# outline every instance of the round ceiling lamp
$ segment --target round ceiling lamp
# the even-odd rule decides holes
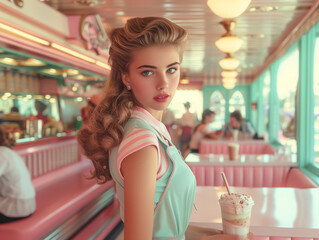
[[[235,86],[235,84],[223,84],[223,87],[227,89],[233,89]]]
[[[223,59],[219,61],[219,64],[222,69],[227,70],[233,70],[237,68],[239,66],[240,62],[239,60],[234,58],[228,54],[227,55],[224,59]]]
[[[236,71],[223,71],[221,74],[221,75],[223,78],[234,77],[234,78],[238,76],[238,72]]]
[[[219,39],[215,42],[216,47],[221,51],[227,53],[232,53],[238,51],[241,47],[243,43],[243,40],[235,35],[234,35],[230,33],[226,33]]]
[[[223,78],[222,80],[223,84],[235,84],[237,81],[237,79],[233,77],[226,77],[228,78]]]
[[[242,14],[247,8],[252,0],[207,0],[207,4],[211,10],[213,12],[218,16],[222,18],[235,18]]]

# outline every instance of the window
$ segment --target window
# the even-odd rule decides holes
[[[317,167],[319,167],[319,36],[318,37],[317,35],[316,42],[315,52],[314,61],[314,155],[315,159],[314,160]],[[318,31],[318,36],[319,34],[319,32]]]
[[[185,112],[185,110],[184,103],[189,102],[191,106],[190,111],[194,113],[196,113],[198,119],[201,119],[201,117],[203,110],[203,96],[202,91],[194,89],[195,90],[177,90],[174,97],[172,101],[168,107],[174,114],[176,119],[180,119]]]
[[[298,150],[296,149],[295,118],[295,106],[297,85],[299,77],[299,48],[294,48],[294,49],[284,56],[278,70],[277,81],[277,92],[279,100],[280,127],[278,139],[281,143],[286,145],[294,154]]]
[[[243,118],[246,118],[246,113],[245,100],[243,95],[242,92],[238,91],[235,91],[231,96],[230,100],[229,101],[229,112],[231,113],[236,110],[238,110],[240,111]]]
[[[225,99],[223,95],[220,91],[214,91],[211,96],[210,99],[210,106],[209,108],[216,113],[215,120],[211,125],[211,128],[214,129],[221,129],[223,126],[225,122]]]

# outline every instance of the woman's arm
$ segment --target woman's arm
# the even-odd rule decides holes
[[[130,155],[123,160],[121,171],[124,177],[124,221],[124,240],[147,240],[152,239],[155,193],[157,169],[157,149],[153,146],[148,146]]]

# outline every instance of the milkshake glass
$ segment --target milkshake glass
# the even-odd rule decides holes
[[[238,159],[239,151],[239,144],[237,143],[229,143],[228,146],[229,156],[229,160],[236,160]]]
[[[223,226],[223,230],[225,234],[241,236],[242,237],[247,237],[249,231],[251,214],[251,210],[254,203],[250,195],[238,193],[233,193],[229,194],[228,193],[220,195],[219,203],[221,208],[222,222]]]

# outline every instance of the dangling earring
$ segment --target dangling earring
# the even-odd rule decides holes
[[[131,86],[129,85],[127,85],[127,90],[131,91],[129,90],[131,90]]]

